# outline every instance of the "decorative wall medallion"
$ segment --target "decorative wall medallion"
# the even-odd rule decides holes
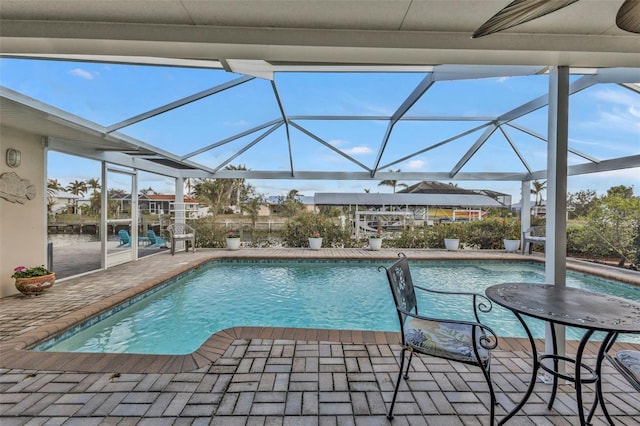
[[[10,172],[8,173],[3,173],[0,177],[0,197],[10,202],[24,204],[25,201],[34,199],[36,195],[36,189],[35,185],[32,185],[28,179],[22,179],[14,172]]]

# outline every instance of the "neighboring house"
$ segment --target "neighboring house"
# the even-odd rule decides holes
[[[496,200],[503,205],[508,208],[512,208],[512,196],[509,194],[501,193],[496,191],[490,190],[483,189],[474,191],[480,194],[486,195]]]
[[[375,228],[381,226],[386,229],[397,228],[403,226],[409,220],[430,225],[437,221],[462,221],[480,219],[486,214],[486,209],[492,207],[496,208],[505,207],[499,202],[490,196],[448,184],[424,181],[394,193],[315,193],[315,205],[350,206],[352,219],[364,229]]]
[[[138,198],[138,203],[140,214],[146,214],[167,215],[175,213],[177,211],[184,211],[187,218],[195,218],[201,216],[200,208],[200,204],[198,200],[188,197],[184,197],[184,203],[178,205],[175,201],[175,195],[169,194],[141,194]],[[131,194],[124,194],[126,195],[112,197],[112,200],[119,202],[119,211],[125,212],[130,210],[131,202]]]
[[[283,196],[268,196],[266,200],[265,204],[268,210],[267,216],[270,215],[279,215],[282,211],[282,203],[285,197]],[[309,196],[298,196],[297,199],[303,206],[306,211],[312,212],[316,211],[315,201],[315,197]]]
[[[175,195],[157,194],[150,194],[146,195],[140,195],[138,200],[140,211],[143,213],[156,214],[169,214],[178,211],[185,211],[185,217],[192,218],[198,217],[199,206],[200,204],[198,200],[188,197],[184,197],[184,201],[183,205],[178,205],[175,202]]]
[[[542,200],[538,206],[536,206],[536,200],[531,198],[530,203],[530,208],[531,216],[542,218],[546,218],[546,201]],[[520,213],[522,209],[522,203],[518,202],[512,206],[512,210],[516,212]],[[567,215],[576,208],[569,206],[567,208]]]
[[[87,198],[72,194],[63,190],[55,191],[54,195],[48,196],[48,199],[51,205],[51,214],[59,214],[64,212],[75,213],[76,209],[84,205],[90,205],[90,200]]]

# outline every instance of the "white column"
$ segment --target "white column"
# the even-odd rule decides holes
[[[184,192],[184,178],[178,177],[175,181],[175,188],[174,211],[174,223],[185,223],[185,215]],[[176,251],[184,249],[184,241],[177,241],[176,244]]]
[[[520,236],[522,249],[524,252],[524,242],[522,239],[522,233],[531,227],[531,188],[530,181],[521,181],[521,213],[520,211],[521,231]]]
[[[550,69],[549,88],[549,109],[547,167],[547,195],[546,218],[545,277],[547,283],[562,287],[566,286],[566,205],[567,183],[568,122],[569,84],[569,68],[565,66]],[[566,351],[564,326],[557,326],[556,331],[558,343],[558,354],[564,355]],[[550,328],[547,325],[545,350],[548,354],[552,351]],[[560,370],[564,372],[564,367],[561,362]]]
[[[134,172],[131,176],[131,242],[132,256],[134,261],[138,261],[138,227],[139,215],[138,192],[138,171],[134,169]]]
[[[108,202],[107,163],[103,160],[101,163],[101,180],[102,184],[101,197],[101,209],[100,228],[101,250],[101,269],[106,269],[107,265],[107,239],[109,230],[108,227],[108,205],[107,207]]]

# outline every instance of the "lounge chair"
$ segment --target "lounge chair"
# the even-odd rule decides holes
[[[153,230],[148,230],[147,233],[148,244],[147,247],[163,247],[167,248],[168,241],[165,239],[161,237],[157,236]]]
[[[118,233],[120,240],[120,244],[116,247],[131,247],[131,238],[129,234],[126,230],[119,230]]]
[[[196,253],[195,252],[195,230],[190,226],[186,224],[182,223],[175,223],[168,226],[166,230],[170,233],[171,243],[171,254],[174,255],[175,253],[176,241],[185,241],[185,251],[189,252],[188,251],[190,244],[192,248],[192,252]]]
[[[407,257],[400,252],[400,259],[388,268],[381,265],[378,270],[385,270],[397,310],[401,331],[401,348],[399,372],[390,408],[387,417],[390,421],[393,417],[393,411],[403,373],[406,352],[411,353],[403,379],[407,380],[413,353],[429,355],[435,357],[480,367],[487,383],[490,395],[490,420],[488,424],[494,425],[496,400],[490,376],[490,351],[497,347],[497,336],[490,328],[480,323],[478,311],[485,313],[491,310],[491,302],[483,295],[472,293],[449,292],[432,290],[413,285]],[[475,320],[471,321],[437,318],[419,315],[415,289],[425,291],[426,296],[437,298],[444,295],[450,302],[453,297],[462,296],[469,299],[472,304]]]

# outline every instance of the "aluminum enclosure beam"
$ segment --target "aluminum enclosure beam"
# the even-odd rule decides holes
[[[71,155],[76,155],[98,161],[104,161],[113,164],[136,169],[169,177],[175,178],[181,175],[180,170],[141,158],[134,157],[130,155],[119,152],[111,151],[98,151],[91,148],[78,146],[77,142],[67,141],[57,138],[45,137],[44,140],[48,149]]]
[[[106,128],[106,133],[111,133],[122,128],[132,125],[172,110],[204,98],[229,89],[254,79],[254,77],[249,77],[243,76],[233,80],[199,92],[146,112],[114,124]]]

